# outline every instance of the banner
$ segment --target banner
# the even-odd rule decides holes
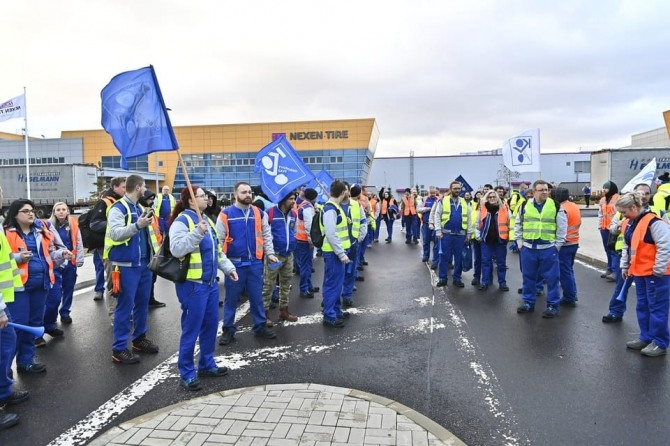
[[[633,191],[634,187],[638,184],[643,183],[649,185],[650,187],[654,179],[657,165],[655,156],[647,165],[620,190],[620,193],[624,194]]]
[[[255,172],[261,173],[261,187],[270,200],[275,203],[279,202],[292,191],[296,189],[301,185],[307,183],[315,177],[311,171],[302,160],[288,141],[285,136],[282,135],[260,150],[256,157],[255,164]]]
[[[334,180],[332,176],[323,168],[316,176],[315,178],[307,184],[307,187],[312,188],[316,190],[318,194],[317,198],[317,202],[321,203],[325,203],[330,197],[330,186]]]
[[[25,117],[25,94],[0,103],[0,122],[6,121],[12,119]]]
[[[112,138],[115,146],[122,156],[121,167],[127,169],[126,159],[137,157],[160,151],[171,151],[178,150],[178,144],[168,116],[153,67],[149,66],[141,69],[121,73],[114,77],[101,91],[102,107],[102,126]]]
[[[540,172],[540,128],[526,130],[504,142],[502,148],[503,163],[511,170],[518,172]]]

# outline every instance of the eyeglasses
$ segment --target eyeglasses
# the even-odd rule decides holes
[[[203,195],[195,195],[195,198],[205,198],[208,196],[205,194],[201,194]]]
[[[32,209],[24,209],[17,212],[19,212],[25,214],[33,214],[36,212]]]
[[[535,189],[535,192],[548,193],[549,190],[547,189]]]

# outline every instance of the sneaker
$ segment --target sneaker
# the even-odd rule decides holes
[[[253,333],[257,337],[267,339],[274,339],[276,338],[276,334],[271,330],[266,327],[262,326],[262,327]]]
[[[345,320],[350,318],[351,314],[347,311],[342,311],[337,317],[337,319],[340,319]]]
[[[658,346],[655,342],[656,341],[652,341],[651,343],[641,350],[641,354],[645,356],[654,357],[665,355],[667,354],[667,349],[664,349]]]
[[[162,302],[161,302],[154,299],[149,301],[149,308],[157,308],[166,307],[166,304]]]
[[[44,332],[47,334],[48,334],[53,337],[60,337],[64,335],[64,331],[60,329],[56,328]]]
[[[364,281],[366,279],[362,276],[357,276],[355,279],[355,281],[360,282]]]
[[[185,389],[191,391],[198,391],[202,389],[202,385],[201,384],[197,378],[192,378],[187,380],[183,379],[180,379],[180,385]]]
[[[17,370],[19,374],[25,373],[34,374],[42,373],[46,372],[47,368],[44,364],[35,362],[31,364],[25,365],[17,365]]]
[[[34,339],[34,344],[36,348],[41,348],[46,346],[46,342],[44,338],[42,337],[39,337]]]
[[[350,308],[355,307],[355,306],[352,300],[348,299],[343,299],[342,307],[345,308]]]
[[[62,323],[67,325],[72,324],[73,321],[71,317],[67,316],[61,316],[60,318]]]
[[[104,297],[103,294],[103,292],[96,292],[93,299],[95,301],[102,301]]]
[[[507,292],[511,289],[506,285],[500,285],[499,288],[500,291],[505,292]]]
[[[476,278],[473,278],[471,282],[472,287],[473,286],[477,286],[480,285],[480,280]]]
[[[646,342],[639,339],[635,339],[637,340],[628,341],[625,346],[629,349],[634,350],[642,350],[650,344],[649,342]]]
[[[447,286],[448,283],[446,279],[440,279],[436,284],[437,287],[443,287]]]
[[[312,292],[303,293],[301,292],[299,296],[299,297],[303,298],[307,298],[310,299],[314,298],[314,293]]]
[[[613,272],[608,270],[604,273],[600,275],[600,277],[606,279],[613,276]]]
[[[0,431],[11,428],[19,423],[20,419],[19,415],[13,413],[9,413],[0,408]]]
[[[140,360],[138,356],[133,354],[130,350],[126,349],[121,351],[113,350],[112,357],[112,361],[123,364],[131,364],[138,363]]]
[[[345,324],[342,319],[337,319],[333,321],[330,321],[326,319],[323,320],[323,325],[327,327],[338,328],[344,328]]]
[[[460,288],[464,288],[464,283],[460,281],[455,281],[454,280],[453,285],[456,287]]]
[[[229,371],[227,367],[212,367],[214,368],[198,370],[197,374],[199,375],[197,376],[208,377],[221,377],[227,375]]]
[[[520,306],[516,310],[518,314],[534,312],[534,306],[527,302],[525,302]]]
[[[134,352],[151,353],[159,353],[159,347],[152,342],[143,335],[137,339],[132,342],[132,348]]]
[[[610,323],[621,322],[623,318],[621,316],[617,316],[613,314],[610,313],[602,317],[602,322],[605,323]]]
[[[575,300],[562,298],[561,300],[560,298],[559,304],[560,306],[571,307],[576,307],[576,302]]]
[[[224,328],[222,334],[219,339],[219,345],[227,345],[235,341],[234,334],[229,330]]]
[[[553,318],[558,315],[559,311],[559,310],[558,306],[554,305],[548,305],[546,309],[542,314],[543,319],[544,318]]]
[[[0,405],[5,405],[9,406],[19,404],[29,399],[29,392],[24,390],[15,390],[12,394],[0,400]]]

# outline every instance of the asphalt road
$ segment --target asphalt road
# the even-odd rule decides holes
[[[303,317],[295,324],[279,327],[276,341],[257,340],[250,332],[250,315],[242,317],[236,344],[216,348],[220,361],[232,369],[228,378],[207,380],[201,395],[226,389],[273,383],[310,382],[359,389],[399,401],[445,426],[469,445],[664,445],[670,431],[666,412],[670,404],[667,358],[644,358],[625,349],[625,342],[638,333],[634,311],[627,313],[621,325],[605,325],[599,320],[606,310],[613,286],[598,277],[600,272],[583,263],[576,266],[580,302],[577,308],[564,310],[553,320],[541,319],[542,298],[534,314],[517,315],[519,277],[517,256],[511,254],[508,260],[510,293],[500,293],[495,287],[483,292],[469,285],[471,273],[464,273],[465,289],[436,289],[429,269],[420,262],[420,246],[407,246],[399,240],[390,245],[377,244],[367,254],[370,264],[355,296],[357,307],[344,330],[324,328],[319,321],[320,299],[304,300],[297,298],[297,276],[292,296],[291,312]],[[143,355],[141,364],[122,366],[111,362],[111,327],[103,303],[93,302],[90,289],[75,298],[72,326],[66,326],[64,339],[50,340],[47,347],[38,351],[40,360],[48,365],[48,372],[41,376],[18,376],[17,387],[31,391],[29,402],[10,408],[23,418],[18,426],[0,433],[0,445],[21,446],[83,444],[110,427],[149,412],[196,396],[179,387],[174,354],[178,349],[180,312],[172,284],[158,279],[157,297],[169,306],[151,311],[149,337],[162,348],[158,355]],[[322,260],[317,259],[315,284],[321,281]],[[628,304],[634,306],[632,291]]]

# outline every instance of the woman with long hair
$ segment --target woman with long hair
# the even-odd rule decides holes
[[[509,225],[511,212],[506,202],[502,200],[496,191],[488,191],[485,196],[484,202],[477,214],[475,222],[475,236],[481,247],[481,279],[478,290],[486,290],[493,282],[493,260],[495,259],[497,267],[497,277],[500,291],[509,291],[506,281],[506,269],[507,243],[509,239]]]
[[[55,281],[54,266],[64,261],[70,261],[75,257],[70,251],[54,244],[55,237],[42,221],[35,218],[34,204],[31,200],[19,199],[11,203],[5,223],[5,232],[21,275],[24,289],[15,293],[15,301],[7,305],[16,323],[34,326],[41,326],[44,320],[45,304],[49,292]],[[24,331],[17,331],[16,359],[18,373],[41,373],[46,371],[46,366],[35,361],[35,347],[33,335]]]
[[[606,271],[600,276],[611,281],[617,281],[613,276],[613,272],[615,268],[614,263],[617,257],[614,249],[608,247],[610,234],[609,227],[616,211],[615,204],[620,197],[617,185],[612,181],[608,181],[603,184],[604,196],[600,199],[598,215],[598,225],[607,259],[607,266]]]
[[[395,200],[389,191],[384,191],[382,190],[380,204],[380,216],[384,221],[386,225],[387,231],[387,238],[385,239],[386,243],[392,243],[393,225],[398,212],[397,205]]]
[[[74,256],[72,260],[54,267],[55,282],[48,295],[44,317],[45,332],[53,336],[63,334],[62,330],[55,327],[58,314],[63,324],[71,324],[70,311],[72,304],[74,289],[77,277],[77,268],[82,266],[84,262],[84,251],[82,238],[78,225],[78,220],[70,215],[68,205],[63,202],[58,202],[53,207],[51,217],[49,221],[58,234],[62,243]]]
[[[203,189],[193,185],[190,188],[184,188],[172,214],[169,232],[169,245],[172,255],[176,257],[191,256],[186,281],[182,283],[175,283],[176,293],[182,308],[181,326],[182,330],[179,349],[178,364],[181,386],[190,391],[195,391],[203,389],[197,376],[218,377],[228,374],[228,368],[217,366],[214,358],[219,312],[219,290],[217,277],[217,268],[221,270],[234,281],[238,279],[235,267],[222,251],[222,245],[218,239],[214,222],[203,213],[207,206],[207,195]],[[197,371],[194,362],[195,344],[199,338],[200,356]],[[197,209],[202,214],[202,220],[198,218]]]

